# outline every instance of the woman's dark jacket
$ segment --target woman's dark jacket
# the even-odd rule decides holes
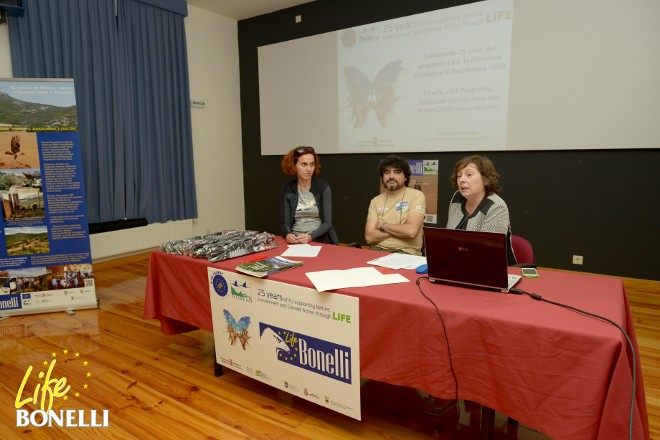
[[[311,232],[312,240],[317,240],[317,238],[327,233],[331,243],[338,244],[338,237],[332,225],[332,214],[331,191],[328,183],[315,177],[312,177],[310,192],[314,195],[319,212],[321,224],[318,228]],[[283,236],[292,233],[292,229],[295,217],[295,213],[298,203],[298,193],[297,178],[285,184],[281,189],[280,208],[280,229]]]

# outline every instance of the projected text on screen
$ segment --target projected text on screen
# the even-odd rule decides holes
[[[262,154],[280,154],[291,146],[303,143],[314,145],[320,152],[363,153],[413,150],[417,151],[505,149],[506,143],[513,11],[512,0],[497,0],[471,4],[380,22],[259,48],[259,69]]]

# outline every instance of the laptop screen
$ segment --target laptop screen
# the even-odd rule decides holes
[[[438,228],[424,227],[424,238],[428,269],[429,281],[455,283],[475,287],[502,290],[506,290],[508,286],[506,234]]]

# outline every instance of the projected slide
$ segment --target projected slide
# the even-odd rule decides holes
[[[512,10],[501,2],[484,2],[344,30],[338,35],[339,85],[339,148],[343,151],[396,150],[413,146],[420,150],[438,150],[444,147],[459,148],[501,149],[505,146],[512,15]]]
[[[418,151],[498,150],[506,147],[513,10],[511,0],[490,0],[337,31],[259,48],[259,81],[262,154],[280,154],[293,145],[310,144],[322,152],[356,153]]]

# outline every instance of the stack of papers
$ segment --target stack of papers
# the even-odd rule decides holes
[[[415,269],[423,264],[427,264],[426,257],[400,253],[390,253],[385,256],[366,262],[369,264],[395,269]]]
[[[330,270],[306,273],[307,276],[319,292],[351,287],[360,287],[408,282],[408,279],[399,274],[383,274],[373,267],[362,267],[344,270]]]

